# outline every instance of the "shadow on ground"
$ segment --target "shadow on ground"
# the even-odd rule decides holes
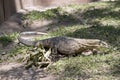
[[[99,39],[105,41],[111,45],[115,46],[120,47],[120,28],[115,28],[112,26],[105,26],[97,25],[95,26],[94,26],[86,28],[79,29],[75,31],[72,33],[67,34],[67,36],[79,38],[94,39]]]
[[[26,70],[23,64],[17,63],[7,63],[9,64],[5,64],[1,66],[0,64],[1,67],[0,72],[0,79],[5,80],[55,80],[56,77],[53,75],[49,75],[46,73],[45,72],[43,69],[37,69],[33,70],[35,69],[30,69]]]

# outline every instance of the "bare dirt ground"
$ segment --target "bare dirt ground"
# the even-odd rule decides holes
[[[23,63],[1,63],[0,66],[0,80],[55,80],[56,78],[56,76],[45,73],[44,69],[30,69],[26,70]]]

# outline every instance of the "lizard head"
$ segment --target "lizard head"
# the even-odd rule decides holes
[[[99,45],[102,47],[104,47],[108,48],[109,46],[105,41],[101,41],[100,39]]]

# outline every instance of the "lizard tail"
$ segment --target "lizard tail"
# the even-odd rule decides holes
[[[18,39],[19,42],[27,46],[35,46],[38,41],[36,40],[35,39],[36,34],[38,36],[40,36],[45,34],[47,33],[37,32],[23,32],[19,34]]]

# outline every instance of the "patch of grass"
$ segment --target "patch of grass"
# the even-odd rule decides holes
[[[82,28],[84,26],[80,25],[82,26],[78,25],[73,25],[75,26],[67,26],[69,27],[62,26],[57,29],[58,30],[48,33],[52,36],[66,36],[67,33],[68,35],[71,31],[71,33],[77,30],[78,29]]]
[[[1,38],[0,36],[0,43],[4,44],[2,45],[5,46],[12,42],[12,39],[11,38],[6,36],[2,36]]]
[[[113,73],[115,69],[115,65],[117,65],[118,66],[119,62],[118,63],[120,55],[119,53],[110,53],[112,54],[102,55],[98,55],[92,56],[94,55],[84,57],[84,56],[73,57],[67,58],[62,59],[55,63],[51,66],[48,69],[48,71],[53,73],[56,74],[60,75],[60,76],[59,80],[61,80],[61,76],[63,80],[70,79],[74,80],[79,79],[84,79],[88,80],[91,79],[89,80],[93,79],[91,80],[101,79],[105,79],[109,80],[114,79],[118,79],[120,78],[118,75],[120,74],[119,71],[120,70],[116,67],[118,71],[118,72],[116,72],[115,72],[116,74],[116,76],[112,76],[115,74]],[[115,55],[117,56],[112,56]],[[117,75],[118,77],[116,77]],[[117,64],[116,63],[117,61]]]
[[[57,19],[59,23],[62,22],[66,21],[64,22],[70,22],[72,19],[72,21],[76,21],[77,20],[73,17],[75,16],[73,16],[67,12],[65,11],[60,7],[57,8],[53,9],[51,9],[41,12],[37,11],[33,11],[23,16],[23,20],[28,20],[32,21],[37,20],[47,20],[45,19],[50,20],[56,19],[56,21]]]
[[[23,52],[20,52],[28,48],[25,47],[19,46],[18,47],[16,40],[18,36],[18,35],[17,31],[16,33],[9,34],[5,34],[1,36],[0,37],[0,44],[2,45],[0,49],[0,62],[9,61],[15,61],[16,59],[14,58],[19,56],[17,55],[21,56],[19,54]],[[10,48],[10,45],[14,45],[12,46]],[[6,46],[8,48],[6,51]],[[16,44],[16,45],[15,46],[15,44]],[[5,49],[4,50],[4,48],[5,48]],[[3,54],[4,53],[6,54]]]
[[[12,33],[14,34],[0,36],[0,44],[1,42],[2,46],[6,46],[10,44],[11,42],[15,42],[14,41],[17,37],[18,33]]]
[[[47,19],[52,19],[56,18],[56,15],[60,9],[61,8],[56,8],[58,9],[53,9],[42,12],[37,11],[33,11],[29,13],[24,16],[23,17],[23,18],[33,20]]]
[[[3,62],[15,62],[15,61],[19,62],[23,62],[24,57],[25,57],[27,50],[31,47],[24,46],[19,46],[21,45],[17,46],[9,51],[9,53],[5,54],[6,55],[0,54],[0,61]]]

